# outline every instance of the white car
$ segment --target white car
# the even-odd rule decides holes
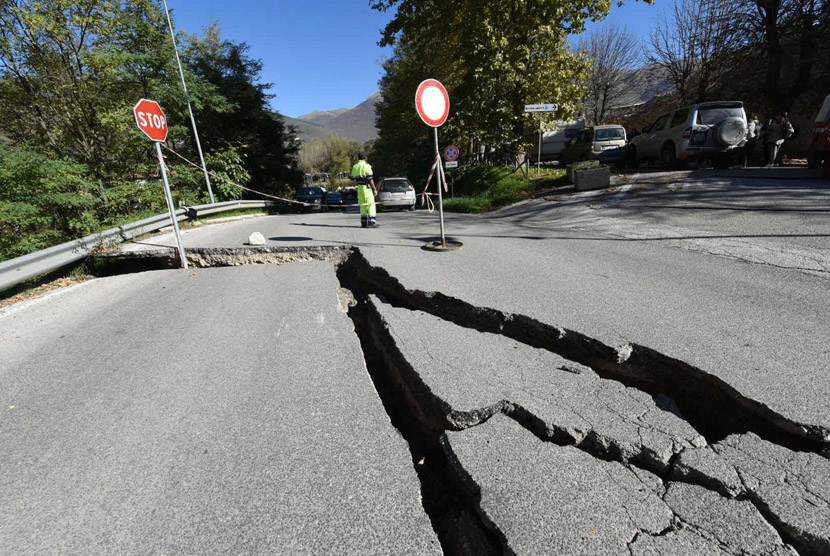
[[[381,180],[378,186],[378,200],[380,209],[396,208],[401,209],[406,208],[411,211],[415,209],[416,198],[415,189],[411,182],[407,178],[399,177],[393,178],[385,178]]]
[[[627,164],[629,168],[637,168],[642,160],[658,160],[664,169],[673,169],[683,165],[687,161],[697,159],[710,159],[716,168],[725,168],[736,161],[737,156],[746,142],[747,120],[742,101],[722,101],[702,103],[677,109],[662,115],[639,135],[631,139],[627,151]]]

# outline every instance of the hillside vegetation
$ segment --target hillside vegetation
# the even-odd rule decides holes
[[[195,162],[198,158],[163,8],[159,0],[81,0],[71,3],[60,0],[22,0],[0,3],[0,98],[4,107],[0,117],[0,223],[0,260],[18,256],[150,214],[164,211],[165,203],[152,142],[136,128],[132,108],[141,97],[159,101],[168,119],[169,134],[166,145]],[[238,199],[244,192],[229,182],[244,184],[266,192],[281,192],[302,179],[295,169],[297,146],[281,117],[268,110],[269,84],[258,83],[262,63],[248,56],[248,45],[223,40],[215,24],[198,36],[180,35],[185,73],[209,169],[214,173],[213,190],[217,200]],[[169,154],[167,160],[175,203],[199,204],[209,200],[202,172]]]

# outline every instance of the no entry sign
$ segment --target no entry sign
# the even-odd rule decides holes
[[[134,108],[134,115],[139,129],[154,141],[163,142],[166,138],[168,132],[168,128],[165,116],[158,103],[154,101],[145,99],[141,99]]]
[[[415,101],[417,111],[422,120],[428,125],[436,128],[442,126],[446,121],[449,113],[450,105],[448,93],[443,85],[438,81],[434,79],[427,79],[420,84],[416,92]]]

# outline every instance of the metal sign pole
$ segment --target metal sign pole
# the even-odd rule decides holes
[[[190,101],[188,92],[178,51],[177,44],[167,3],[167,0],[164,0],[164,5],[169,28],[179,71],[193,129],[197,148],[205,178],[211,205],[215,202],[208,173],[205,162],[196,125],[195,119]]]
[[[440,223],[441,241],[442,247],[446,248],[446,242],[444,228],[443,210],[442,201],[442,182],[441,177],[443,173],[443,169],[439,167],[436,169],[439,199],[439,215]],[[434,135],[436,155],[436,161],[439,165],[443,164],[440,155],[438,139],[437,127],[434,127]]]
[[[159,141],[154,141],[155,147],[161,170],[165,193],[166,200],[169,210],[176,238],[177,242],[179,255],[182,268],[187,269],[188,265],[182,240],[174,208],[167,175]]]
[[[539,114],[539,143],[538,147],[537,168],[537,177],[541,176],[540,169],[541,156],[542,144],[542,111]]]

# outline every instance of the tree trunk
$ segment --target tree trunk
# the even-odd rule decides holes
[[[782,94],[780,85],[783,54],[780,42],[780,35],[778,25],[778,17],[781,6],[780,0],[759,0],[758,5],[763,17],[763,24],[767,54],[767,73],[766,77],[767,97],[770,108],[774,114],[782,111]]]

